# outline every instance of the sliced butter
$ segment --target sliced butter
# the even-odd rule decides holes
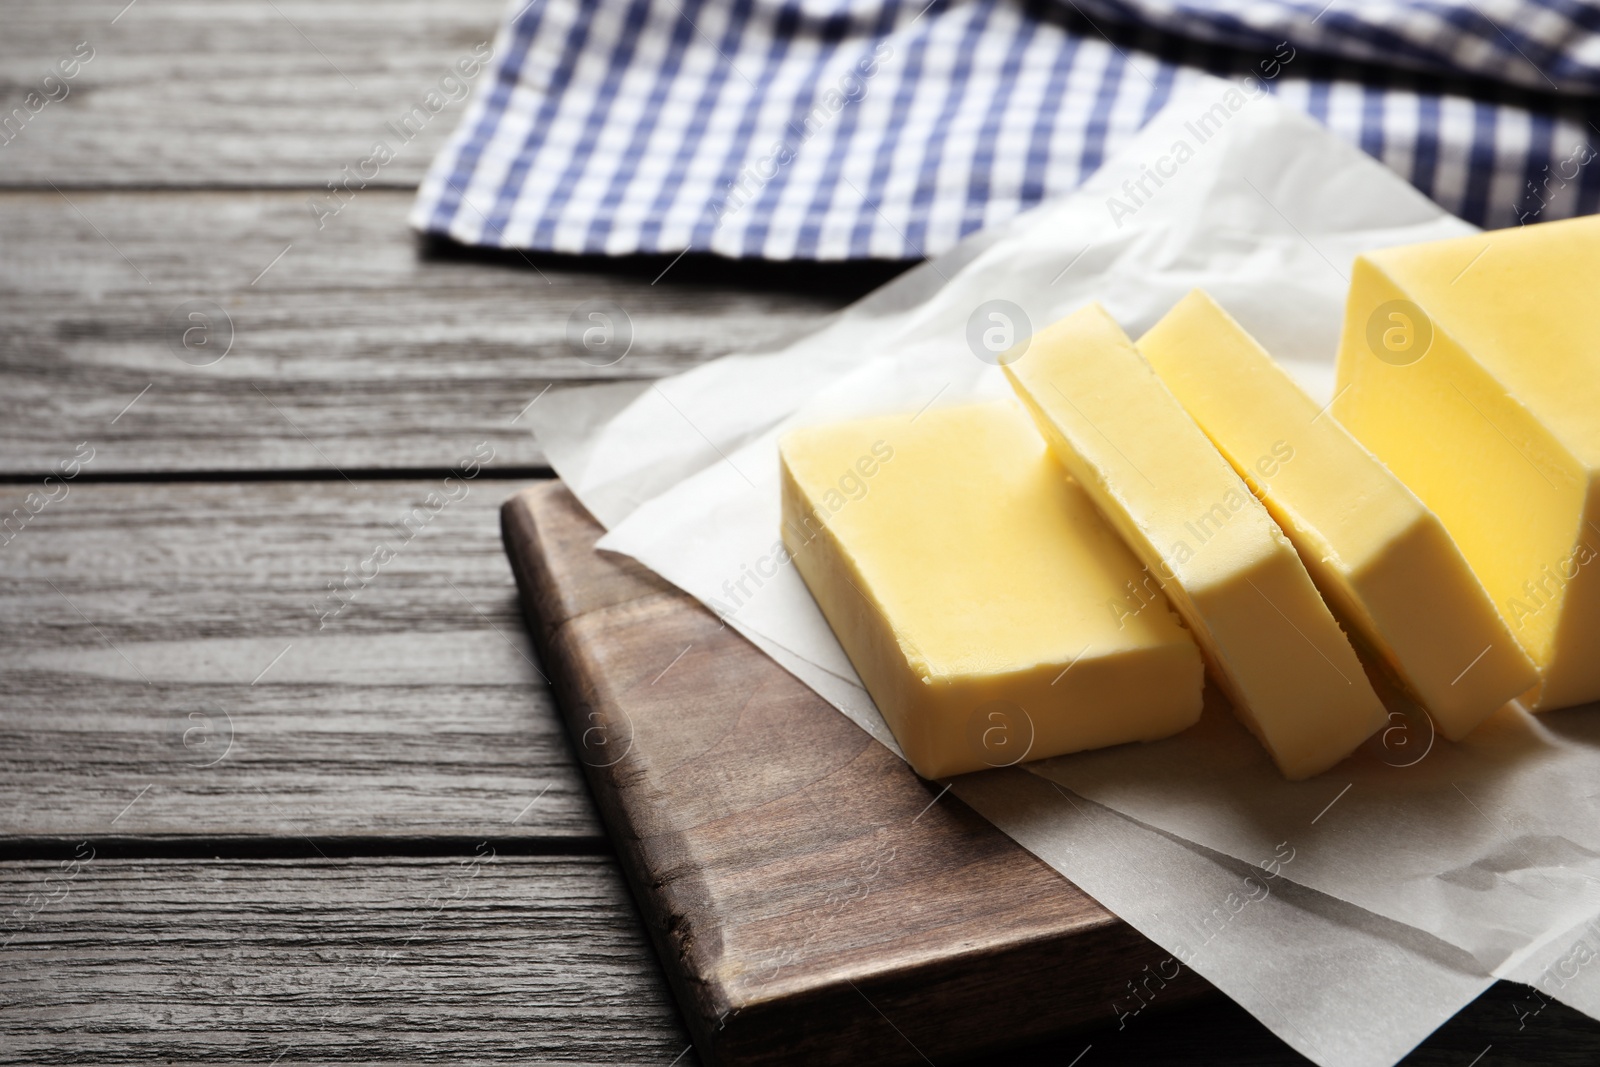
[[[1091,748],[1168,736],[1196,723],[1201,710],[1203,664],[1194,642],[1163,604],[1120,626],[1104,605],[1141,574],[1139,564],[1057,463],[1017,403],[1006,401],[795,430],[781,441],[783,539],[801,575],[913,767],[927,779]]]
[[[1385,713],[1348,641],[1321,598],[1294,549],[1265,510],[1103,309],[1092,304],[1033,336],[1023,355],[1004,368],[1059,458],[1131,546],[1189,624],[1237,715],[1258,737],[1287,777],[1302,778],[1321,772],[1347,756],[1385,721]]]
[[[1319,589],[1342,622],[1387,666],[1449,739],[1461,739],[1491,713],[1535,684],[1538,675],[1438,519],[1390,472],[1291,380],[1254,339],[1204,292],[1192,292],[1137,342],[1138,350],[1264,504],[1294,545]]]
[[[1600,218],[1588,217],[1375,252],[1356,259],[1341,344],[1334,415],[1439,517],[1540,672],[1540,684],[1523,699],[1535,710],[1600,700],[1600,517]]]

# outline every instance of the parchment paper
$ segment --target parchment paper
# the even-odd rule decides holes
[[[1350,262],[1361,249],[1473,233],[1373,160],[1267,96],[1212,79],[1178,97],[1076,194],[1032,211],[904,274],[806,338],[776,353],[729,356],[667,381],[568,391],[530,412],[551,463],[610,532],[601,547],[632,555],[703,602],[888,747],[898,749],[802,583],[779,551],[776,439],[792,425],[869,413],[904,411],[1010,393],[984,346],[968,339],[1001,302],[1018,338],[1097,298],[1136,336],[1193,286],[1207,287],[1314,395],[1327,400]],[[957,779],[953,793],[1243,1005],[1292,1046],[1321,1064],[1391,1064],[1499,975],[1519,977],[1593,1015],[1600,987],[1579,959],[1596,934],[1594,806],[1581,782],[1600,780],[1589,715],[1533,720],[1512,708],[1468,744],[1430,743],[1414,732],[1307,783],[1282,783],[1254,741],[1223,711],[1181,737]],[[1127,999],[1107,1006],[1108,1021],[1136,1024]]]

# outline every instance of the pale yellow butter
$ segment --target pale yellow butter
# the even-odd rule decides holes
[[[1403,484],[1294,383],[1251,336],[1204,292],[1194,291],[1137,341],[1137,347],[1175,396],[1254,491],[1295,546],[1312,577],[1337,616],[1392,671],[1448,738],[1461,739],[1491,713],[1535,683],[1538,675],[1438,519]]]
[[[1356,260],[1341,343],[1334,415],[1376,454],[1441,520],[1540,672],[1540,684],[1523,699],[1536,710],[1600,700],[1600,377],[1600,217],[1585,217],[1370,253]]]
[[[1117,743],[1166,737],[1196,723],[1201,709],[1203,665],[1196,645],[1164,603],[1120,622],[1106,605],[1141,575],[1141,566],[1058,464],[1020,406],[1008,400],[794,430],[781,441],[783,538],[796,566],[913,767],[925,777],[936,778]]]
[[[1349,642],[1323,602],[1294,549],[1259,502],[1155,374],[1113,319],[1098,305],[1090,305],[1035,335],[1006,372],[1060,459],[1145,564],[1188,623],[1240,719],[1257,735],[1286,776],[1299,779],[1321,772],[1347,756],[1385,721],[1385,713]]]

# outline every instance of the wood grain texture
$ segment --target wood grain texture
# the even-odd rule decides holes
[[[639,1063],[682,1067],[697,1063],[615,864],[604,857],[515,857],[477,846],[455,857],[342,860],[121,860],[105,857],[91,842],[51,861],[0,862],[0,1063],[434,1063]],[[1052,1067],[1118,1064],[1253,1067],[1303,1063],[1240,1009],[1225,1001],[1194,1007],[971,1062],[997,1067]],[[1453,1020],[1404,1061],[1410,1067],[1463,1067],[1490,1047],[1481,1064],[1588,1067],[1600,1052],[1600,1026],[1557,1004],[1540,1005],[1516,987],[1502,983]],[[812,1025],[826,1031],[834,1020],[818,1013]]]
[[[594,839],[600,831],[521,622],[514,583],[497,538],[498,505],[518,485],[480,475],[446,490],[443,481],[156,484],[66,484],[67,496],[43,508],[0,549],[0,835],[9,840],[92,836],[207,838],[236,836],[543,839]],[[329,596],[328,583],[370,572],[372,580],[351,585],[347,601]],[[25,487],[0,486],[0,512],[23,504]],[[433,511],[428,494],[449,491],[460,498]],[[394,557],[378,567],[373,551],[382,544]]]
[[[850,286],[811,294],[728,280],[697,281],[693,264],[679,264],[653,285],[662,268],[600,273],[592,263],[498,257],[423,255],[403,219],[411,194],[369,189],[319,232],[301,193],[0,193],[0,474],[46,473],[85,440],[97,449],[92,471],[443,469],[482,440],[494,447],[492,466],[528,468],[544,462],[523,415],[530,402],[558,403],[561,385],[588,380],[658,377],[738,348],[752,351],[806,331],[853,294]],[[621,307],[631,344],[623,355],[591,354],[568,341],[568,319],[595,299]]]
[[[397,122],[478,45],[491,42],[505,7],[499,0],[471,0],[442,4],[413,0],[248,0],[226,3],[173,0],[126,0],[65,4],[42,0],[8,0],[0,47],[0,105],[8,114],[83,41],[92,51],[62,99],[45,104],[0,151],[0,184],[118,185],[187,184],[320,187],[367,156],[389,121]],[[398,156],[374,180],[392,187],[414,187],[466,107],[459,99],[432,115],[409,144],[387,135]]]
[[[664,1064],[689,1046],[613,861],[603,857],[510,857],[485,848],[451,859],[366,858],[360,861],[114,860],[92,854],[74,867],[58,862],[0,862],[0,1063],[122,1063],[215,1062],[288,1065],[313,1062]],[[696,1062],[692,1051],[677,1066]]]
[[[1125,975],[1162,958],[1158,949],[967,808],[936,793],[898,759],[692,600],[591,547],[600,530],[559,483],[545,483],[508,500],[504,514],[507,546],[578,752],[703,1058],[715,1064],[909,1063],[988,1051],[1102,1020]],[[1187,973],[1169,989],[1174,1006],[1209,988]]]

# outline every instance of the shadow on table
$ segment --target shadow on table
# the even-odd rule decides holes
[[[1309,1063],[1233,1002],[1219,996],[1202,1003],[1137,1020],[1121,1031],[1109,1028],[993,1056],[967,1061],[965,1067],[1095,1067],[1112,1064],[1188,1067],[1213,1064],[1235,1067],[1298,1067]],[[1499,982],[1450,1020],[1401,1062],[1408,1067],[1534,1067],[1592,1067],[1600,1062],[1600,1022],[1514,983]]]
[[[733,259],[702,252],[681,255],[577,255],[488,248],[465,245],[439,236],[425,235],[418,238],[418,257],[431,262],[467,262],[519,269],[617,275],[677,286],[712,286],[725,289],[795,292],[830,297],[845,303],[860,298],[917,264],[918,260],[784,261]]]

